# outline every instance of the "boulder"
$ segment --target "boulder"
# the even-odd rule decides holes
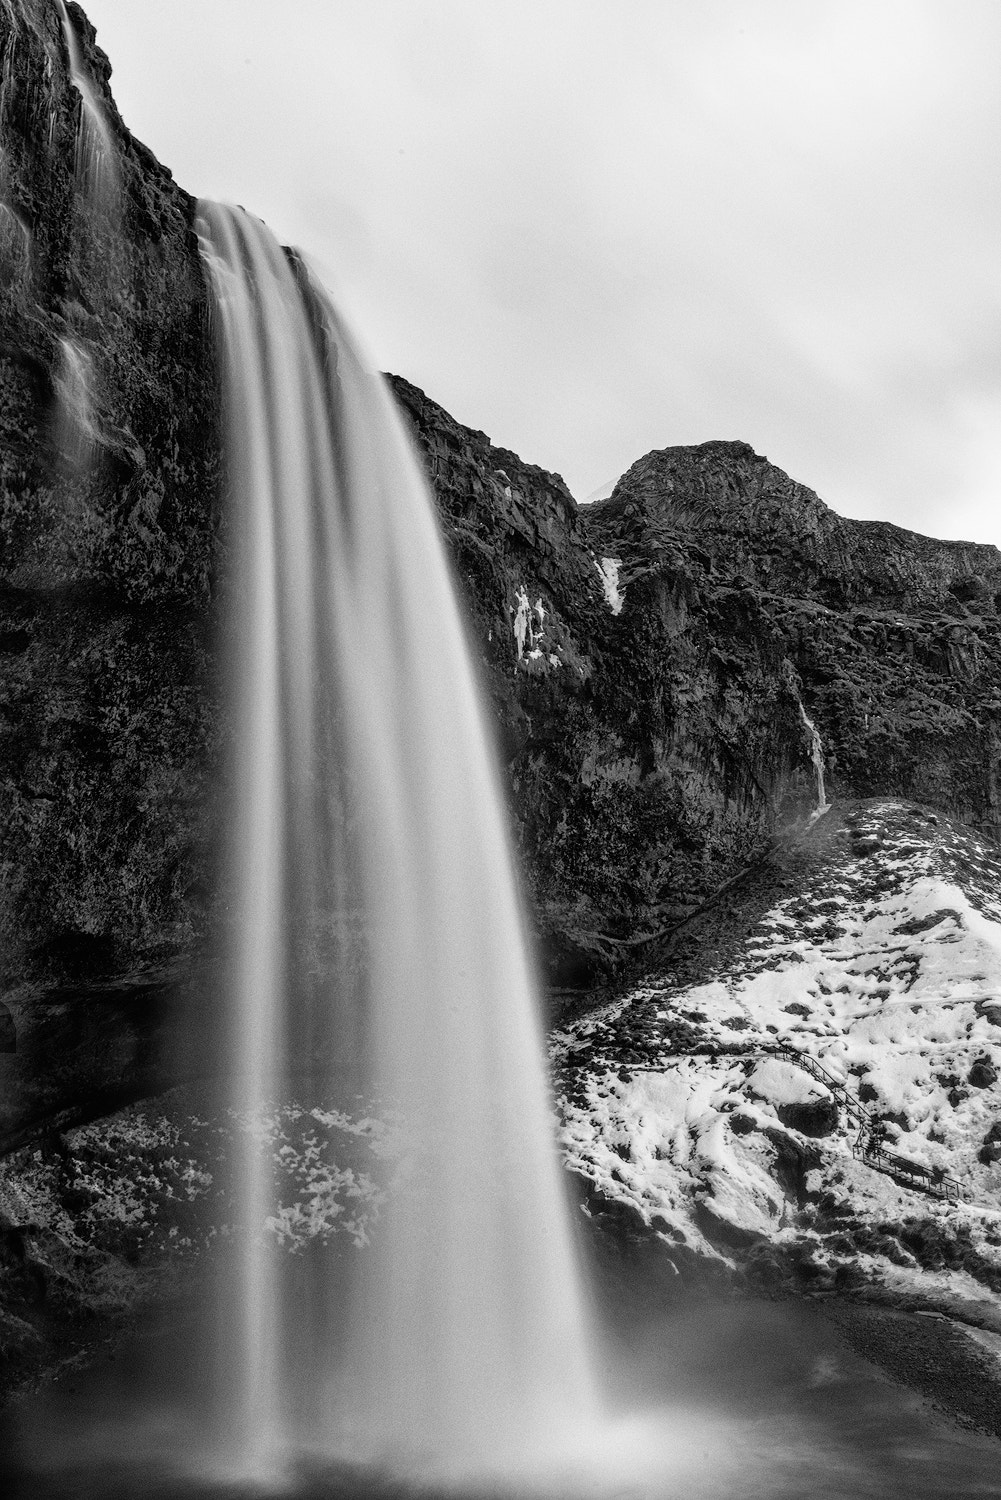
[[[838,1127],[840,1115],[838,1106],[834,1098],[828,1095],[806,1102],[785,1104],[777,1107],[776,1112],[780,1122],[804,1135],[815,1138],[821,1138],[832,1134]]]
[[[1001,1160],[1001,1121],[995,1121],[984,1137],[984,1141],[978,1153],[978,1160],[985,1165],[991,1165]]]
[[[981,1089],[991,1087],[997,1082],[998,1074],[993,1062],[987,1056],[975,1060],[967,1076],[967,1080],[971,1086]]]

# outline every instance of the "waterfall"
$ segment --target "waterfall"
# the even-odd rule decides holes
[[[814,769],[816,792],[816,802],[811,818],[811,823],[828,811],[830,806],[826,798],[825,783],[825,765],[822,742],[818,729],[807,713],[801,698],[797,695],[799,713],[809,741],[811,761]]]
[[[69,474],[85,474],[91,462],[95,441],[94,418],[92,396],[93,382],[92,363],[89,351],[76,340],[67,335],[58,339],[59,357],[53,373],[53,385],[55,396],[55,433],[58,450]]]
[[[791,660],[785,657],[781,667],[781,679],[796,703],[801,723],[806,734],[815,783],[815,804],[809,820],[810,826],[831,809],[827,800],[825,784],[825,761],[821,737],[816,725],[807,713],[800,690],[800,680]]]
[[[462,626],[425,485],[385,383],[370,368],[313,272],[243,210],[200,202],[197,228],[214,298],[227,426],[226,461],[233,553],[234,796],[230,877],[233,926],[229,1044],[234,1112],[245,1124],[234,1168],[244,1219],[225,1312],[226,1393],[220,1399],[237,1468],[249,1476],[272,1474],[299,1444],[331,1458],[472,1471],[575,1440],[595,1419],[588,1326],[554,1141],[537,1008],[499,794]],[[259,1149],[260,1120],[290,1088],[382,1115],[407,1146],[368,1246],[353,1257],[345,1315],[334,1269],[312,1264],[292,1277],[263,1229],[273,1196],[268,1154]]]
[[[113,302],[125,291],[127,276],[114,244],[120,233],[121,193],[117,153],[103,103],[86,70],[78,37],[63,0],[56,0],[67,54],[70,78],[81,100],[75,140],[74,173],[78,211],[72,224],[76,255],[92,265],[91,292],[99,287],[102,301]],[[97,460],[98,369],[101,354],[93,341],[93,319],[75,299],[67,299],[66,334],[59,339],[60,360],[54,376],[54,438],[67,475],[84,481],[93,474]]]

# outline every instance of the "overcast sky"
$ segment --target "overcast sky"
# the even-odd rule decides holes
[[[84,0],[114,67],[113,88],[124,118],[190,192],[242,203],[316,258],[381,366],[408,376],[461,420],[563,477],[581,500],[652,448],[726,437],[746,440],[844,514],[884,518],[930,533],[1001,542],[1001,11],[999,0],[281,0]]]

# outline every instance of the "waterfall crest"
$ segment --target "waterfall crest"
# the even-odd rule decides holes
[[[384,381],[369,369],[327,295],[304,262],[240,209],[200,202],[197,229],[214,296],[226,409],[228,483],[234,551],[235,799],[230,867],[234,921],[230,1058],[236,1114],[252,1122],[291,1086],[391,1117],[406,1148],[370,1245],[357,1255],[343,1321],[328,1278],[311,1272],[292,1289],[265,1234],[273,1183],[249,1127],[235,1167],[245,1220],[227,1329],[235,1443],[247,1473],[263,1472],[297,1442],[346,1458],[490,1462],[587,1426],[594,1412],[587,1323],[554,1144],[535,995],[497,784],[461,622],[424,482]],[[308,1423],[291,1395],[303,1366],[313,1395]]]

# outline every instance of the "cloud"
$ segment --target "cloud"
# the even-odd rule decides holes
[[[840,508],[944,531],[957,524],[1001,540],[994,515],[998,475],[990,432],[1001,386],[997,354],[1001,201],[992,180],[1001,145],[995,78],[1001,11],[991,0],[743,0],[629,0],[423,0],[290,0],[279,10],[258,0],[178,0],[139,14],[130,0],[92,0],[88,10],[115,65],[117,91],[128,121],[191,190],[242,201],[329,266],[382,365],[402,371],[466,421],[534,461],[559,470],[584,495],[653,446],[740,435]]]

